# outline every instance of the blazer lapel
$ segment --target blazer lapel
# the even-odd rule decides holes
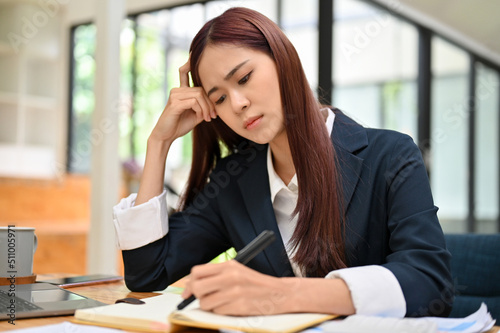
[[[275,272],[277,276],[293,276],[293,272],[278,228],[270,196],[267,168],[267,144],[263,150],[257,150],[254,161],[252,161],[252,167],[248,168],[238,181],[240,189],[243,194],[244,202],[251,220],[254,227],[255,234],[249,235],[247,242],[249,242],[264,230],[272,230],[276,236],[276,240],[268,246],[264,253],[270,265]],[[281,256],[272,255],[277,253],[283,254]]]
[[[340,174],[340,180],[344,196],[343,198],[344,214],[346,214],[354,192],[360,178],[360,174],[363,162],[363,159],[355,155],[355,152],[368,146],[368,141],[365,129],[337,109],[335,109],[335,119],[331,137],[335,148],[338,170]]]

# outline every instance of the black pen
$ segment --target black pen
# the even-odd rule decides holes
[[[254,239],[241,250],[237,254],[234,259],[235,260],[245,265],[258,254],[266,248],[270,244],[275,240],[274,232],[269,230],[265,230]],[[190,297],[182,301],[177,307],[178,311],[184,308],[196,299],[195,295],[191,295]]]

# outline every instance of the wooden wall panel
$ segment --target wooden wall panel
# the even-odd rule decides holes
[[[38,240],[38,247],[34,257],[34,273],[39,274],[64,273],[73,274],[86,274],[86,263],[87,235],[89,230],[90,210],[90,181],[88,176],[78,175],[68,175],[59,180],[0,179],[0,226],[5,226],[11,224],[18,226],[34,227]],[[116,250],[119,257],[118,272],[123,275],[123,267],[120,252]]]

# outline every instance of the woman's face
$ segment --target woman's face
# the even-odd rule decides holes
[[[239,135],[249,140],[262,144],[271,142],[281,136],[285,135],[283,112],[276,66],[272,58],[265,53],[248,48],[229,45],[210,45],[205,48],[200,61],[198,71],[202,86],[210,99],[215,105],[216,112],[223,122]]]

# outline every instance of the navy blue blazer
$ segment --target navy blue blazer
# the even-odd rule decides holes
[[[419,149],[410,137],[394,131],[364,128],[336,109],[336,116],[331,137],[337,155],[343,193],[346,224],[345,234],[347,266],[351,267],[366,265],[382,265],[393,273],[401,286],[407,305],[407,316],[445,316],[449,313],[453,297],[450,269],[450,255],[446,248],[444,236],[436,215],[437,209],[434,205],[427,175]],[[212,173],[208,184],[197,196],[192,205],[184,211],[169,216],[169,233],[161,239],[138,249],[123,251],[126,284],[129,289],[136,291],[161,290],[189,273],[192,266],[207,262],[230,247],[240,250],[262,231],[267,229],[279,234],[270,196],[266,159],[267,145],[241,147],[239,152],[221,160]],[[263,273],[275,276],[294,276],[281,237],[277,237],[276,241],[247,265]]]

